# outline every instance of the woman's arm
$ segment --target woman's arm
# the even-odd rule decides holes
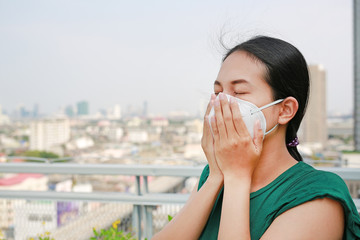
[[[197,185],[194,189],[189,199],[186,204],[176,216],[158,233],[152,238],[153,240],[184,239],[198,239],[207,221],[216,199],[221,189],[223,182],[222,178],[219,178],[210,176],[198,192],[197,190]]]
[[[156,240],[181,239],[198,239],[207,221],[214,204],[223,185],[223,176],[216,162],[214,151],[214,141],[212,136],[208,119],[208,115],[212,106],[209,102],[205,116],[203,134],[201,144],[209,165],[210,172],[206,181],[199,191],[197,191],[198,185],[194,188],[190,197],[185,205],[179,213],[158,233],[152,239]],[[215,99],[215,95],[211,95],[211,100]]]
[[[247,179],[235,178],[225,178],[224,183],[224,191],[222,209],[220,225],[218,239],[250,239],[250,225],[249,221],[250,197],[250,183]]]
[[[344,210],[340,203],[329,198],[322,199],[318,199],[307,202],[286,211],[277,217],[272,223],[261,238],[263,240],[277,239],[282,240],[290,239],[297,240],[323,239],[330,240],[338,240],[343,239],[344,225]]]
[[[250,199],[250,191],[252,175],[259,160],[262,149],[263,134],[258,121],[255,125],[254,134],[254,139],[252,139],[242,119],[240,111],[236,102],[230,97],[230,104],[221,92],[219,98],[215,100],[214,105],[216,118],[211,119],[211,123],[214,135],[214,142],[215,154],[218,165],[224,176],[224,192],[222,209],[218,239],[250,239]]]

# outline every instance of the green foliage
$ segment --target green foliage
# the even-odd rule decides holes
[[[0,231],[0,240],[6,240],[3,238],[4,236],[1,230]]]
[[[96,230],[96,228],[93,228],[94,237],[91,237],[90,240],[137,240],[135,239],[132,233],[126,233],[120,230],[118,230],[118,224],[120,224],[120,220],[118,220],[113,223],[111,228],[109,229],[102,229],[99,231]]]
[[[20,140],[28,142],[29,140],[29,136],[25,135],[21,136],[15,136],[15,139],[19,141],[22,141]]]
[[[360,151],[352,150],[354,151],[344,150],[341,152],[344,154],[359,154],[360,152]]]
[[[31,157],[48,158],[58,158],[60,157],[56,154],[51,152],[42,151],[34,150],[32,151],[26,151],[23,155],[27,157]]]
[[[39,240],[54,240],[56,239],[52,238],[49,236],[41,237],[40,235]]]
[[[107,229],[102,229],[98,231],[97,231],[95,227],[93,229],[94,236],[89,239],[91,240],[137,240],[132,233],[125,233],[124,231],[118,230],[118,225],[120,224],[120,220],[118,220],[113,223],[111,228]],[[30,238],[27,240],[56,240],[50,236],[51,232],[45,232],[45,234],[41,234],[36,238]],[[0,240],[5,240],[1,231],[0,229]],[[172,218],[169,214],[168,216],[169,222]],[[147,240],[147,238],[144,239]],[[45,224],[44,222],[43,225]]]
[[[52,233],[48,232],[45,232],[45,234],[41,234],[40,237],[39,235],[37,239],[39,240],[56,240],[49,235]],[[28,239],[31,240],[37,240],[33,238],[32,238]]]
[[[94,234],[94,237],[89,238],[92,240],[131,240],[135,240],[137,239],[133,237],[131,233],[126,233],[122,231],[118,231],[118,230],[111,227],[111,228],[106,230],[104,229],[99,230],[101,231],[96,231],[95,227],[93,230]]]

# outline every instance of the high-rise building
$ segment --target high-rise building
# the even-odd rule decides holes
[[[74,112],[74,107],[70,105],[68,105],[65,109],[65,114],[69,117],[74,117],[75,113]]]
[[[133,106],[134,105],[128,104],[130,105],[127,105],[126,111],[124,115],[126,115],[126,117],[132,117],[136,115],[135,113],[134,115],[135,109]]]
[[[52,118],[48,119],[45,119],[34,121],[30,124],[30,150],[36,150],[51,151],[52,148],[60,145],[67,142],[70,138],[70,124],[68,118]]]
[[[10,123],[10,119],[9,118],[6,114],[3,114],[2,106],[0,104],[0,126],[3,125],[9,124]]]
[[[354,134],[355,150],[360,151],[360,0],[354,0],[353,4],[354,18],[354,74]]]
[[[309,100],[306,112],[304,118],[300,127],[300,131],[299,138],[300,142],[304,142],[314,144],[321,144],[319,148],[325,148],[328,136],[327,133],[327,127],[326,120],[327,122],[326,101],[326,74],[324,69],[322,65],[309,65],[310,85],[310,93]]]
[[[113,109],[113,115],[115,119],[121,119],[122,115],[121,117],[121,106],[118,104],[116,104]]]
[[[81,101],[77,103],[77,115],[89,115],[89,103],[86,101]]]
[[[35,104],[33,108],[32,117],[37,118],[39,115],[39,104]]]
[[[18,105],[17,109],[18,117],[23,118],[25,118],[29,117],[30,113],[23,104],[19,104],[21,105]]]
[[[114,105],[114,106],[107,109],[106,114],[103,114],[109,119],[118,120],[122,118],[121,106],[118,104]]]

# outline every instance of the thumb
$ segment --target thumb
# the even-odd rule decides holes
[[[255,148],[257,152],[261,152],[262,151],[263,141],[264,134],[260,124],[260,122],[258,119],[255,123],[254,128],[254,137],[253,141]]]

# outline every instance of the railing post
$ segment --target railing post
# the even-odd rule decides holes
[[[146,222],[146,237],[148,240],[152,238],[153,232],[153,221],[152,212],[154,207],[152,206],[145,206]]]
[[[143,176],[144,184],[144,191],[145,193],[149,193],[148,182],[148,176]]]
[[[141,231],[142,233],[141,226],[141,205],[134,205],[133,212],[133,227],[135,228],[137,237],[138,240],[141,240]],[[136,194],[140,196],[141,195],[140,176],[136,176]]]
[[[152,216],[153,206],[144,206],[146,222],[145,229],[145,237],[150,240],[153,234],[153,220]],[[148,180],[148,176],[143,176],[144,182],[144,191],[146,194],[149,193]]]

